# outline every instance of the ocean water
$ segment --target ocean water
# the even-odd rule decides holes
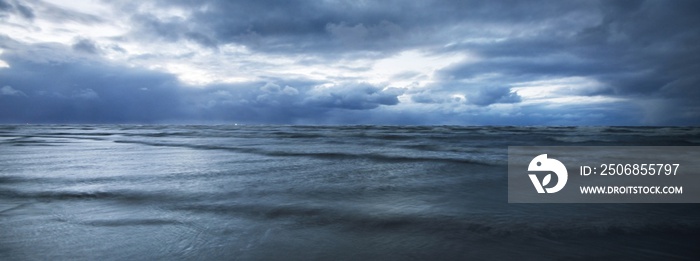
[[[700,204],[507,204],[507,147],[533,145],[652,145],[700,146],[700,128],[595,127],[301,126],[71,125],[0,125],[0,260],[432,260],[478,259],[505,260],[558,260],[595,259],[698,260],[700,256]]]

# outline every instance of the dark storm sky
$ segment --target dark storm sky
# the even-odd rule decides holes
[[[699,125],[700,118],[700,1],[211,1],[28,1],[0,0],[0,123],[246,123],[321,124],[450,124],[561,125]]]

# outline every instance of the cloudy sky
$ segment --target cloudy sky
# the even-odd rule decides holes
[[[297,1],[162,0],[158,1],[35,0],[0,0],[0,123],[228,123],[297,124],[453,124],[482,125],[700,125],[700,1],[492,1],[337,1],[333,0]]]

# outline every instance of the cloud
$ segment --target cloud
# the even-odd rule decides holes
[[[419,93],[415,93],[410,96],[412,101],[416,103],[424,104],[428,104],[441,103],[445,102],[445,99],[440,98],[430,94],[431,93],[425,92],[421,92]]]
[[[99,96],[95,91],[90,88],[88,88],[79,90],[73,92],[72,97],[83,99],[97,99],[100,97]]]
[[[700,59],[700,17],[696,13],[700,5],[695,1],[544,1],[512,2],[479,0],[459,1],[226,1],[222,0],[129,2],[123,1],[72,3],[0,0],[0,87],[0,110],[0,121],[89,122],[229,121],[275,123],[539,124],[700,124]]]
[[[72,46],[72,48],[77,51],[83,52],[91,54],[98,54],[100,51],[95,42],[89,39],[79,38]]]
[[[277,93],[281,91],[281,87],[278,85],[274,83],[269,82],[260,88],[260,89],[265,92],[270,93]]]
[[[482,57],[481,61],[458,64],[440,71],[440,77],[445,81],[478,81],[485,78],[489,84],[495,76],[499,82],[513,85],[536,80],[548,80],[581,77],[599,82],[598,86],[587,87],[576,95],[595,97],[601,95],[639,106],[643,104],[656,104],[643,110],[648,116],[642,116],[644,124],[679,124],[682,120],[651,116],[666,112],[669,105],[679,111],[697,111],[700,105],[693,101],[699,98],[697,86],[700,82],[696,75],[700,72],[700,60],[695,58],[700,51],[700,46],[689,43],[700,41],[700,29],[691,25],[700,22],[698,16],[691,15],[689,10],[698,10],[698,3],[690,1],[679,1],[671,3],[663,3],[652,1],[605,1],[592,6],[597,9],[582,8],[570,15],[579,21],[560,19],[566,16],[547,16],[539,21],[529,21],[534,24],[546,22],[537,30],[492,41],[482,40],[457,43],[451,46],[449,50],[461,49],[474,51]],[[687,123],[698,123],[698,117],[685,114]],[[424,97],[416,97],[418,101],[431,102]],[[545,86],[531,86],[539,89]]]
[[[193,2],[183,1],[155,2],[152,8],[140,8],[132,3],[119,5],[124,10],[141,10],[131,17],[137,28],[135,36],[155,36],[160,39],[169,40],[185,40],[197,42],[206,47],[218,47],[222,45],[235,43],[257,50],[274,53],[285,52],[324,53],[332,56],[332,51],[380,49],[391,51],[385,42],[408,47],[413,40],[407,38],[404,28],[394,21],[406,22],[406,17],[395,6],[409,6],[409,3],[368,3],[362,4],[350,2],[268,1],[220,1],[214,0]],[[150,11],[159,9],[186,10],[182,12],[161,13]]]
[[[5,86],[1,88],[0,89],[0,95],[13,96],[25,96],[27,95],[23,92],[15,89],[10,86]]]
[[[379,47],[374,44],[380,43],[384,44],[385,41],[390,41],[400,45],[399,41],[404,37],[404,32],[402,28],[394,23],[383,20],[377,24],[366,26],[362,23],[356,24],[352,26],[348,25],[344,22],[337,23],[328,23],[326,26],[326,30],[339,45],[348,48],[352,48],[373,49]]]
[[[269,94],[284,95],[294,96],[299,94],[299,92],[296,88],[289,86],[288,85],[283,88],[276,84],[271,82],[267,82],[265,85],[260,88],[260,90],[264,92]]]
[[[4,0],[0,0],[0,11],[7,12],[13,9],[13,7],[8,1]]]
[[[1,18],[10,14],[17,14],[25,19],[29,20],[33,20],[35,16],[34,12],[32,8],[23,4],[19,2],[15,1],[0,0],[0,18]]]
[[[44,57],[50,61],[27,59],[22,54],[35,52],[31,50],[24,50],[19,52],[5,52],[2,56],[12,67],[0,70],[0,77],[3,83],[14,87],[3,88],[3,93],[15,93],[12,88],[20,88],[26,96],[5,96],[0,105],[0,119],[4,122],[152,122],[182,117],[180,100],[177,81],[170,75],[134,68],[111,65],[102,60],[88,60],[73,58],[59,62],[55,57]],[[70,56],[71,48],[67,46],[26,46],[27,49],[37,48],[41,49],[52,48],[50,53],[62,53],[58,57]],[[149,88],[148,92],[141,91],[141,88]]]
[[[296,88],[288,86],[284,86],[286,87],[281,91],[287,95],[298,95],[299,93],[299,92]]]
[[[101,17],[100,15],[88,13],[90,10],[80,10],[78,7],[87,3],[83,3],[78,4],[71,2],[64,2],[59,5],[54,3],[60,3],[58,2],[32,1],[35,13],[41,13],[34,16],[55,23],[64,23],[61,25],[66,25],[66,23],[78,23],[84,25],[96,24],[105,22],[105,17]]]
[[[74,46],[46,45],[24,46],[25,50],[6,52],[1,56],[13,66],[0,71],[0,77],[4,83],[22,87],[22,91],[8,86],[2,88],[3,101],[0,105],[0,120],[4,122],[94,122],[208,122],[231,121],[253,123],[266,123],[327,122],[332,110],[372,110],[382,106],[390,106],[399,104],[397,97],[403,93],[402,89],[381,87],[363,83],[347,85],[320,86],[312,81],[300,81],[228,84],[211,85],[200,89],[185,86],[172,75],[155,71],[114,65],[103,59],[93,56],[86,57],[73,52]],[[47,54],[54,54],[38,60],[26,58],[23,54],[37,52],[36,48]]]
[[[397,96],[405,91],[398,88],[390,88],[384,89],[364,83],[359,83],[352,86],[317,86],[308,92],[308,96],[305,101],[306,103],[321,107],[332,108],[338,108],[356,110],[365,110],[377,108],[381,105],[395,105],[399,103]]]
[[[493,104],[502,103],[517,103],[521,101],[521,97],[515,92],[510,90],[509,88],[490,87],[492,88],[483,88],[470,92],[472,93],[467,94],[466,99],[468,103],[481,106],[485,106]]]
[[[157,16],[146,13],[144,14],[137,14],[132,16],[131,20],[137,29],[134,33],[133,37],[139,38],[142,37],[167,41],[189,40],[207,47],[216,47],[218,44],[215,39],[208,36],[193,25],[188,24],[188,21],[180,17],[158,18]]]
[[[17,2],[15,7],[21,16],[27,19],[32,20],[35,16],[32,8],[29,7],[18,3]]]
[[[501,104],[512,104],[522,102],[522,97],[516,92],[507,87],[472,87],[468,88],[464,88],[461,92],[457,92],[441,90],[426,90],[410,94],[411,101],[420,104],[438,104],[461,103],[469,105],[486,106]]]

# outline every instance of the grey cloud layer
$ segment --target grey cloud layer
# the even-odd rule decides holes
[[[27,6],[22,4],[21,2],[17,1],[0,0],[0,18],[7,15],[11,13],[17,13],[22,17],[30,20],[34,18],[34,13],[33,9]]]
[[[239,43],[254,48],[270,52],[351,52],[361,50],[391,52],[413,46],[438,46],[470,37],[499,36],[501,31],[513,25],[525,27],[548,26],[563,22],[568,26],[577,26],[575,19],[586,16],[597,7],[583,1],[554,2],[548,1],[529,1],[525,3],[514,1],[373,1],[366,2],[348,1],[276,1],[272,0],[256,1],[241,1],[212,0],[208,1],[158,1],[158,7],[169,7],[176,6],[192,11],[192,15],[185,20],[180,17],[160,18],[149,13],[135,14],[133,18],[141,33],[159,36],[169,40],[188,39],[210,46],[231,43]],[[122,5],[125,10],[134,10],[133,2]],[[569,30],[572,28],[555,28],[552,30]]]
[[[393,88],[385,89],[360,82],[351,86],[334,86],[315,88],[313,82],[289,82],[300,87],[260,82],[236,85],[213,85],[203,89],[182,86],[175,77],[169,74],[129,67],[112,65],[101,59],[90,56],[80,56],[85,50],[72,46],[25,46],[27,53],[74,53],[69,61],[43,60],[27,60],[11,53],[1,57],[13,66],[0,71],[0,77],[5,85],[0,91],[0,119],[6,122],[149,122],[174,122],[178,121],[205,122],[229,121],[279,123],[310,122],[326,121],[322,118],[335,110],[371,110],[383,105],[397,105],[397,96],[403,93],[403,89]]]
[[[414,91],[372,85],[355,81],[325,88],[314,87],[326,83],[316,80],[279,78],[264,82],[213,85],[200,89],[184,88],[173,75],[112,64],[101,57],[100,46],[88,37],[76,37],[72,46],[20,44],[9,36],[0,37],[0,43],[5,52],[0,56],[11,68],[0,68],[0,86],[4,95],[0,95],[0,121],[58,121],[149,122],[186,120],[286,123],[372,123],[557,124],[700,124],[700,6],[697,1],[306,1],[182,1],[151,1],[155,9],[176,7],[191,11],[190,17],[162,17],[139,7],[135,1],[110,2],[129,17],[133,30],[123,38],[137,41],[194,42],[213,51],[228,43],[243,45],[256,52],[284,55],[306,55],[320,62],[359,57],[387,57],[409,49],[419,49],[432,54],[456,54],[466,52],[479,56],[479,60],[455,64],[436,73],[437,81]],[[602,108],[560,104],[556,106],[525,104],[522,96],[512,90],[511,85],[520,82],[554,79],[562,77],[585,77],[599,81],[603,86],[578,94],[619,99],[625,103]],[[78,21],[82,23],[104,23],[103,19],[87,14],[80,14],[35,1],[35,7],[54,10],[52,19]],[[0,19],[14,14],[31,21],[37,12],[17,1],[0,0]],[[491,112],[491,106],[511,103],[519,108],[506,114]],[[414,106],[395,110],[403,104],[398,97],[408,93]],[[452,105],[469,107],[472,111],[449,110]],[[454,98],[453,93],[464,93],[465,99]]]

